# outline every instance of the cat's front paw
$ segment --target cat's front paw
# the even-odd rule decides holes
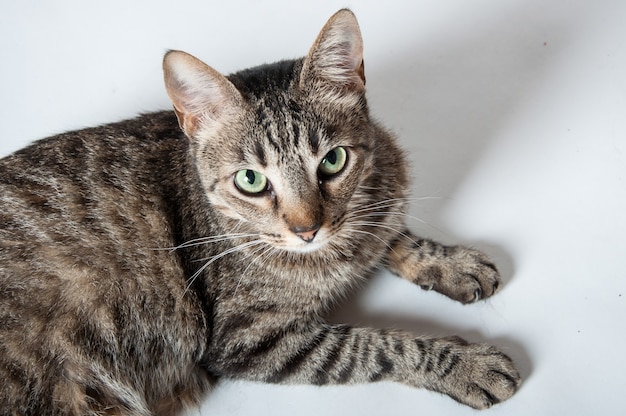
[[[435,390],[448,395],[459,402],[477,409],[486,409],[511,397],[517,390],[521,383],[521,378],[511,359],[495,347],[482,344],[465,344],[454,348],[447,359],[450,363],[445,372],[441,374],[435,383]]]
[[[428,290],[432,289],[464,304],[471,303],[487,298],[495,294],[501,285],[501,279],[495,264],[482,252],[460,246],[447,247],[448,255],[439,259],[436,263],[425,267],[416,282],[424,289]]]

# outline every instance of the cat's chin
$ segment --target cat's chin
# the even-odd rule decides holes
[[[327,242],[321,241],[322,242],[313,241],[313,242],[295,245],[291,244],[278,245],[274,244],[273,246],[278,249],[284,251],[292,253],[307,254],[317,252],[327,246]]]
[[[270,244],[275,248],[284,251],[292,253],[307,254],[318,252],[328,246],[328,239],[319,239],[309,242],[303,242],[291,241],[285,242],[281,244],[276,244],[276,241]]]
[[[292,246],[281,247],[287,251],[305,254],[316,252],[327,246],[327,243],[323,241],[319,242],[313,241],[313,242],[302,244],[304,245]]]

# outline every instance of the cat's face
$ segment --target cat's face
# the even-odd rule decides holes
[[[370,145],[367,141],[367,121],[357,114],[355,122],[337,125],[293,101],[289,107],[274,101],[272,109],[264,99],[251,104],[243,111],[239,120],[222,133],[231,137],[216,141],[209,141],[198,152],[197,162],[212,205],[222,213],[243,223],[239,230],[256,234],[272,246],[292,251],[308,252],[317,250],[337,238],[345,225],[345,217],[355,203],[355,192],[371,168]],[[297,113],[292,112],[294,107],[300,108]]]
[[[212,206],[224,215],[238,221],[233,233],[260,240],[279,249],[298,252],[314,252],[330,245],[346,245],[347,236],[357,228],[354,220],[373,210],[367,206],[380,200],[380,195],[373,197],[376,185],[389,186],[391,196],[396,185],[380,184],[372,172],[386,171],[382,177],[397,177],[390,155],[382,169],[375,165],[386,157],[376,155],[375,129],[369,121],[365,97],[361,35],[352,15],[342,14],[328,21],[306,58],[246,70],[226,78],[210,67],[184,52],[172,51],[165,56],[164,65],[166,85],[182,128],[190,139],[198,171]]]

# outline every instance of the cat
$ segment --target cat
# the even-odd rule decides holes
[[[322,317],[381,266],[423,288],[433,290],[466,304],[492,296],[502,283],[494,263],[482,252],[459,246],[447,246],[413,235],[403,224],[408,203],[409,174],[404,155],[391,134],[370,118],[366,101],[362,38],[354,13],[341,9],[326,23],[306,57],[256,67],[225,76],[183,51],[168,51],[163,62],[165,85],[175,110],[146,114],[133,119],[41,140],[0,160],[0,380],[0,415],[167,415],[195,406],[221,377],[276,383],[349,384],[389,380],[442,393],[480,410],[509,398],[518,388],[521,379],[511,359],[493,346],[469,343],[458,337],[434,338],[391,329],[383,330],[327,324]]]

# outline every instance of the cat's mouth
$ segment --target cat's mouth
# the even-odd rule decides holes
[[[311,238],[303,239],[295,234],[275,235],[263,235],[261,236],[265,241],[268,244],[277,249],[291,252],[304,254],[316,252],[328,246],[330,240],[330,236],[326,230],[322,228]]]

